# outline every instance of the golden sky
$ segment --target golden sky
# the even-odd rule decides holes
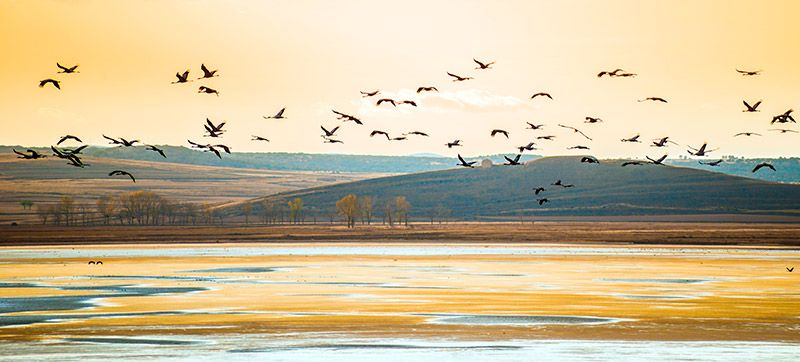
[[[0,6],[0,107],[0,144],[51,145],[63,134],[75,134],[91,144],[106,144],[101,135],[142,139],[145,143],[187,145],[186,139],[205,142],[202,125],[206,117],[228,121],[223,141],[237,151],[385,154],[438,153],[443,155],[509,153],[541,134],[557,135],[555,142],[539,141],[540,155],[577,154],[564,148],[579,144],[592,147],[591,153],[601,157],[661,156],[666,150],[618,141],[639,133],[646,140],[664,136],[695,147],[707,140],[720,155],[761,156],[797,156],[800,134],[769,132],[771,116],[800,106],[800,1],[318,1],[0,1]],[[320,125],[330,128],[338,124],[330,108],[362,117],[366,125],[346,124],[336,133],[346,144],[322,144]],[[374,107],[375,98],[361,99],[359,92],[377,89],[385,96],[417,100],[419,107]],[[219,78],[173,85],[175,72],[191,69],[190,79],[199,77],[201,62],[219,71]],[[432,136],[398,143],[367,136],[375,128],[397,135],[414,129]],[[618,67],[639,74],[637,78],[597,79],[596,73]],[[742,100],[764,100],[760,113],[743,113]],[[595,139],[590,142],[555,125],[559,123],[576,126]],[[61,80],[62,90],[38,87],[38,81],[50,77]],[[79,74],[57,74],[56,62],[66,65],[79,64]],[[497,62],[492,70],[475,70],[472,58]],[[639,103],[635,100],[650,96],[665,97],[669,104]],[[742,77],[734,69],[764,69],[759,77]],[[492,128],[508,129],[511,139],[488,137]],[[220,90],[220,97],[196,93],[201,84]],[[471,76],[476,79],[454,84],[445,72]],[[441,93],[414,94],[418,86],[436,86]],[[466,146],[448,151],[443,143],[461,138]],[[525,121],[547,124],[544,131],[525,130]],[[554,100],[528,99],[539,90],[552,93]],[[285,120],[262,119],[287,106]],[[687,154],[684,146],[669,148],[671,158]],[[583,124],[584,116],[602,117],[604,124]],[[745,130],[762,133],[763,137],[732,137]],[[250,142],[251,134],[268,137],[271,143]]]

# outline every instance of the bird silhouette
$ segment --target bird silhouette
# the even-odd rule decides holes
[[[568,129],[573,130],[574,133],[578,133],[580,134],[587,139],[591,141],[593,139],[589,137],[588,136],[578,129],[574,127],[558,124],[558,126],[564,128]]]
[[[548,203],[550,201],[546,198],[540,198],[542,199],[537,199],[537,201],[540,206],[544,204],[544,203]]]
[[[73,66],[71,67],[67,67],[63,66],[59,63],[56,63],[58,68],[59,68],[62,70],[57,73],[81,73],[78,71],[76,71],[78,65]]]
[[[324,143],[341,143],[343,144],[344,142],[340,140],[329,138],[325,137],[324,139],[325,139]]]
[[[376,103],[377,106],[380,106],[382,102],[383,103],[390,103],[391,105],[396,107],[396,104],[394,100],[389,98],[381,98],[383,99],[379,99]]]
[[[667,156],[666,154],[661,157],[657,159],[650,158],[649,156],[646,156],[646,160],[647,158],[652,163],[658,165],[664,165],[663,161],[666,160]]]
[[[666,147],[668,142],[669,143],[676,144],[676,145],[678,144],[670,140],[668,136],[662,138],[653,140],[652,143],[651,147]]]
[[[48,156],[38,153],[37,151],[30,149],[26,150],[27,154],[26,153],[22,153],[13,149],[12,148],[13,153],[17,154],[18,158],[25,159],[36,159],[45,158]]]
[[[70,139],[74,140],[78,142],[82,143],[82,140],[79,138],[75,136],[71,135],[64,135],[66,136],[62,136],[58,142],[57,141],[56,145],[59,145],[64,142]]]
[[[88,265],[95,265],[95,261],[90,261],[89,260]]]
[[[500,129],[495,129],[491,131],[491,137],[493,137],[497,134],[502,134],[507,138],[509,138],[508,132],[504,130]]]
[[[773,117],[771,124],[778,123],[786,123],[790,122],[797,123],[791,114],[792,112],[793,114],[793,109],[788,110],[782,114]]]
[[[755,103],[751,106],[748,102],[743,100],[743,103],[746,108],[746,109],[741,112],[760,112],[757,110],[758,106],[763,102],[759,100],[759,101]]]
[[[525,122],[529,125],[528,126],[526,129],[537,130],[542,129],[544,126],[544,124],[534,124],[529,122]]]
[[[602,71],[597,74],[598,79],[599,78],[602,78],[604,76],[615,77],[619,72],[623,72],[623,69],[618,68],[612,71]]]
[[[540,136],[536,137],[536,139],[547,140],[551,141],[557,136],[550,135],[546,135],[548,136]]]
[[[110,176],[115,176],[122,175],[127,176],[135,183],[136,181],[133,175],[128,172],[120,170],[114,170],[107,175]]]
[[[363,98],[370,97],[377,95],[380,91],[378,90],[376,90],[372,92],[368,92],[360,91],[360,94],[361,92]]]
[[[473,58],[473,61],[479,66],[474,69],[482,69],[480,70],[487,69],[491,69],[491,67],[489,67],[495,63],[494,61],[486,63],[484,63]]]
[[[324,137],[329,137],[333,136],[335,132],[339,129],[339,126],[337,126],[331,129],[330,131],[325,128],[322,126],[320,126],[324,133],[325,133]]]
[[[215,70],[211,71],[203,64],[201,64],[201,69],[203,72],[204,73],[202,77],[201,77],[197,79],[211,78],[216,76],[216,72],[219,70]],[[187,76],[188,78],[188,73]]]
[[[48,78],[48,79],[41,80],[39,83],[39,87],[42,88],[47,84],[50,83],[56,88],[60,90],[60,81]]]
[[[432,91],[439,92],[437,88],[432,86],[428,86],[430,87],[419,87],[416,92],[416,93],[420,93],[424,91],[428,92]]]
[[[280,110],[273,116],[268,116],[270,117],[264,116],[262,116],[263,118],[268,119],[283,119],[288,118],[283,115],[286,109],[285,107]]]
[[[761,71],[762,70],[752,71],[748,71],[736,69],[736,71],[744,76],[753,76],[760,75]]]
[[[370,137],[372,137],[376,135],[383,135],[385,136],[387,140],[391,140],[389,135],[387,132],[378,130],[374,130],[370,133]]]
[[[453,82],[457,82],[469,80],[474,79],[471,77],[464,77],[448,72],[447,73],[448,75],[454,78],[453,81]]]
[[[644,162],[638,161],[626,161],[621,164],[621,167],[625,167],[630,165],[634,165],[639,166],[644,164]]]
[[[418,131],[412,131],[404,134],[405,135],[417,135],[427,137],[429,137],[430,136],[426,133]]]
[[[789,272],[793,272],[794,268],[795,267],[788,268],[790,267],[786,267],[786,270]]]
[[[525,145],[517,147],[517,148],[520,154],[521,153],[526,150],[529,151],[535,150],[535,144],[534,142],[530,142],[526,145]]]
[[[771,171],[776,171],[775,167],[769,163],[767,162],[763,162],[758,164],[752,169],[752,173],[754,173],[763,168],[767,168],[773,170]]]
[[[474,168],[473,164],[474,165],[477,161],[473,161],[469,162],[465,161],[460,154],[456,155],[458,156],[459,163],[456,165],[459,166],[470,168]]]
[[[778,131],[782,133],[798,133],[798,131],[787,129],[768,129],[771,131]]]
[[[589,156],[585,156],[581,158],[580,162],[582,163],[599,164],[600,162],[599,160],[594,157]]]
[[[585,122],[583,123],[598,123],[602,122],[602,119],[599,118],[586,116],[585,118]]]
[[[707,150],[707,143],[704,143],[700,148],[696,149],[690,146],[689,145],[690,150],[687,151],[690,155],[703,157],[702,156],[707,156],[707,153],[714,151],[718,149]]]
[[[211,121],[207,118],[206,119],[206,125],[204,125],[205,128],[208,133],[208,136],[213,137],[219,137],[219,134],[220,135],[226,131],[222,129],[226,122],[221,122],[220,124],[216,125]]]
[[[167,158],[167,157],[164,152],[163,149],[161,149],[153,145],[147,145],[146,149],[152,151],[159,153],[163,158]]]
[[[200,86],[198,90],[198,93],[215,94],[218,96],[219,96],[219,92],[217,90],[204,86]]]
[[[409,100],[404,100],[398,103],[401,104],[407,104],[412,106],[417,107],[417,106],[416,102]]]
[[[741,136],[761,136],[761,134],[752,132],[742,132],[734,135],[734,137]]]
[[[517,165],[521,165],[521,163],[519,161],[521,157],[521,154],[517,154],[514,159],[512,159],[507,156],[503,156],[507,162],[503,164],[506,165],[514,166]]]
[[[556,186],[560,186],[564,188],[568,188],[573,187],[575,186],[572,184],[564,184],[561,179],[558,179],[557,181],[551,184],[552,185]]]
[[[553,98],[549,93],[543,92],[538,92],[540,93],[536,93],[531,96],[530,99],[534,99],[539,96],[546,97],[552,100]]]
[[[627,142],[640,143],[639,139],[640,135],[638,134],[634,136],[629,138],[621,139],[621,142]]]
[[[665,99],[660,97],[649,97],[639,100],[638,101],[638,102],[653,101],[658,102],[667,103],[669,102]]]
[[[118,147],[130,147],[134,145],[135,143],[139,143],[141,141],[137,140],[133,140],[129,141],[125,139],[120,137],[118,140],[104,135],[101,136],[105,138],[110,141],[111,141],[110,144],[115,144],[120,146]]]
[[[177,81],[173,82],[172,83],[172,84],[185,83],[189,82],[188,78],[189,74],[189,70],[186,70],[183,74],[179,73],[176,73],[175,75],[178,79]]]
[[[266,138],[259,136],[257,136],[253,135],[251,140],[254,141],[261,141],[270,142],[270,140]]]
[[[721,164],[723,161],[722,159],[718,159],[720,160],[704,162],[702,161],[697,161],[701,164],[710,166],[715,167]]]
[[[573,146],[566,148],[570,150],[572,149],[589,150],[590,148],[591,147],[580,145],[575,145],[577,146]]]
[[[457,139],[452,142],[449,142],[445,144],[448,148],[456,147],[458,146],[462,146],[462,145],[460,142],[462,141]]]
[[[533,189],[535,195],[538,195],[542,192],[547,190],[543,187],[537,187]]]

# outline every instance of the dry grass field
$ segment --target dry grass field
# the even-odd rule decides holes
[[[201,166],[155,162],[85,157],[84,161],[92,166],[81,169],[69,166],[63,160],[52,158],[40,160],[22,160],[10,155],[0,155],[0,224],[12,221],[35,221],[34,210],[23,210],[20,201],[31,200],[35,205],[57,202],[62,196],[73,196],[78,204],[94,205],[97,197],[108,194],[115,195],[125,192],[141,190],[152,191],[175,201],[219,204],[250,199],[280,192],[380,176],[379,174],[361,174],[271,171],[209,166]],[[129,171],[138,179],[134,184],[129,178],[110,178],[107,173],[119,169]]]

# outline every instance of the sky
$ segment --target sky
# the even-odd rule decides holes
[[[769,131],[772,116],[800,106],[800,2],[794,1],[424,1],[26,1],[0,0],[0,133],[0,144],[38,146],[54,145],[60,136],[73,133],[92,145],[106,144],[102,134],[156,144],[187,145],[187,139],[205,144],[203,121],[226,121],[226,133],[220,141],[239,152],[298,152],[403,155],[420,153],[479,155],[517,152],[515,147],[536,141],[539,155],[590,154],[600,157],[688,156],[685,145],[718,148],[711,156],[773,157],[797,155],[800,134]],[[681,145],[663,149],[619,141],[638,134],[646,141],[667,135]],[[373,130],[384,130],[395,136],[414,130],[431,134],[399,142],[368,135]],[[415,100],[419,107],[374,105],[378,97]],[[619,68],[638,74],[635,78],[596,78],[597,72]],[[323,144],[320,127],[330,128],[341,125],[335,136],[345,144]],[[363,119],[364,126],[338,121],[331,108]],[[199,81],[201,63],[218,70],[219,77]],[[758,113],[743,113],[742,101],[763,101]],[[60,79],[62,90],[37,87],[40,79]],[[79,74],[57,74],[56,62],[69,66],[79,64]],[[190,69],[190,84],[173,84],[175,73]],[[476,70],[473,59],[496,62],[489,70]],[[590,141],[556,124],[575,126],[591,137]],[[263,119],[286,106],[286,120]],[[196,92],[201,84],[219,90],[219,96]],[[510,138],[488,136],[495,127],[509,131]],[[453,82],[447,72],[476,78],[465,82]],[[759,76],[744,77],[736,69],[764,70]],[[650,96],[664,97],[670,103],[636,102]],[[416,94],[419,86],[436,86],[440,92]],[[362,98],[359,91],[381,90],[376,98]],[[443,144],[461,138],[464,147],[449,149]],[[546,125],[542,131],[526,130],[526,122]],[[746,131],[762,133],[763,137],[732,137]],[[529,97],[541,91],[551,93],[553,100]],[[585,116],[600,117],[603,123],[583,124]],[[250,141],[253,135],[267,137],[270,143]],[[575,145],[590,146],[590,151],[566,150]],[[556,135],[554,141],[534,140],[541,135]]]

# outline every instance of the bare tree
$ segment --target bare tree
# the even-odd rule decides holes
[[[359,213],[359,207],[358,200],[357,196],[353,194],[349,194],[336,202],[336,206],[339,213],[344,216],[347,224],[348,228],[353,228],[355,225],[355,219]]]

